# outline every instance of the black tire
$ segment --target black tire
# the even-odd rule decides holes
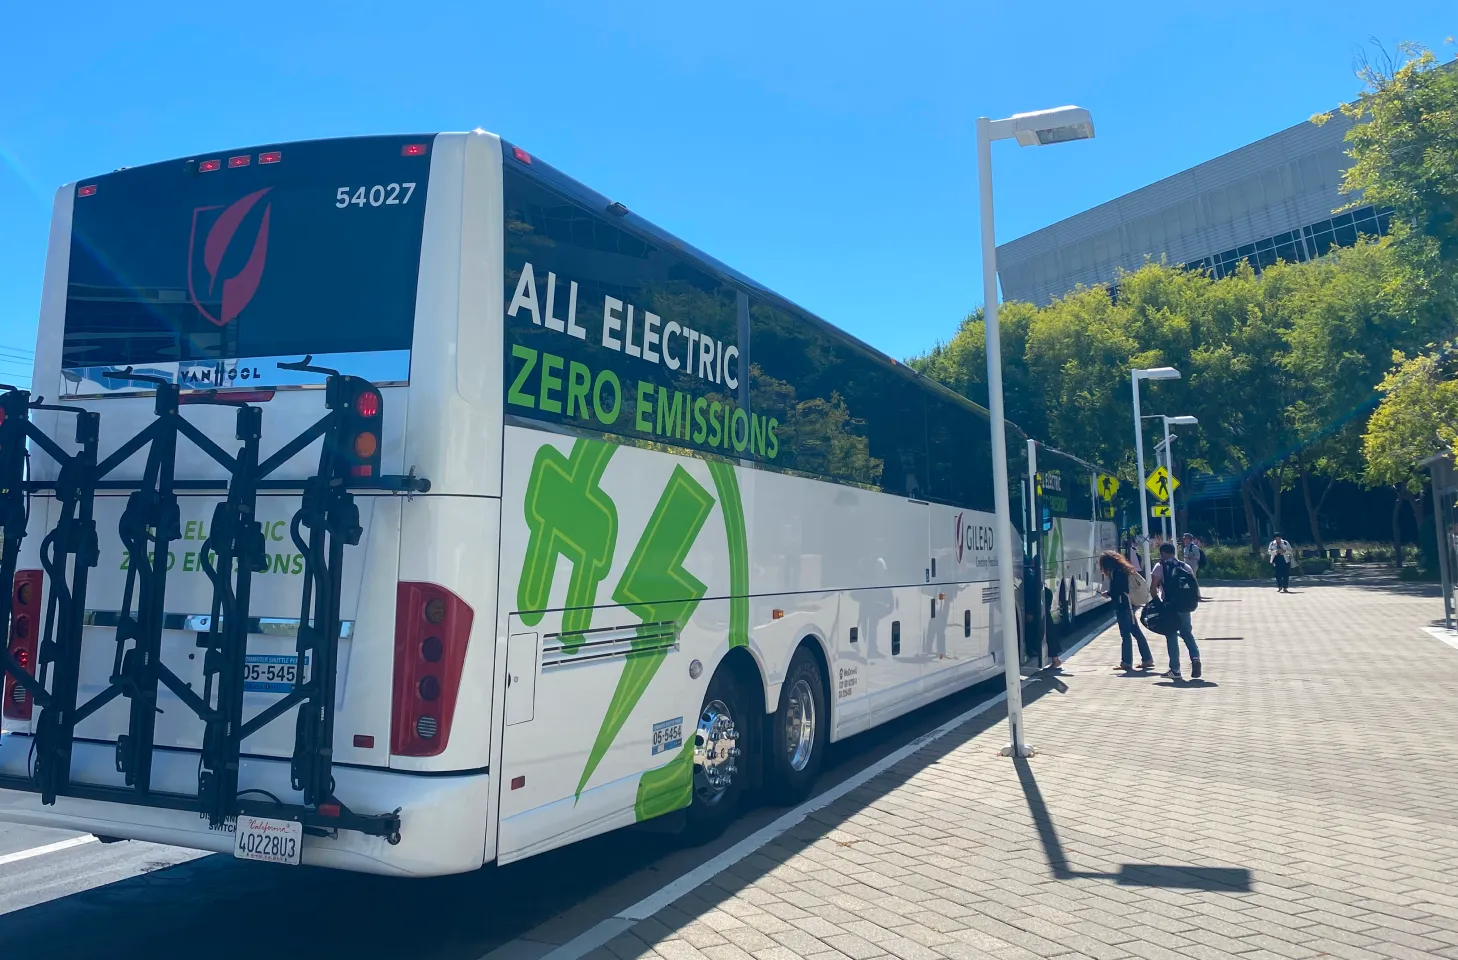
[[[751,731],[750,697],[745,694],[731,669],[722,666],[712,677],[693,731],[694,741],[693,793],[682,836],[688,844],[699,844],[717,838],[737,815],[750,778],[751,763],[755,760]],[[729,719],[729,730],[725,731],[720,718]]]
[[[825,682],[819,662],[809,650],[802,647],[793,657],[781,688],[778,708],[768,720],[769,726],[765,740],[767,793],[772,803],[796,804],[808,795],[819,773],[828,740],[829,711],[825,693]]]

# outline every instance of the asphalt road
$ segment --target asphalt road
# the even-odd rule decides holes
[[[550,921],[563,940],[661,887],[779,816],[785,808],[763,806],[747,811],[718,842],[685,850],[672,838],[637,828],[622,830],[502,868],[489,866],[472,874],[423,880],[406,880],[310,868],[281,867],[236,860],[232,857],[132,841],[105,844],[90,842],[7,863],[4,855],[65,840],[74,833],[0,824],[0,942],[9,954],[23,957],[182,960],[268,957],[272,960],[320,960],[333,957],[438,960],[474,960]],[[1003,689],[1001,678],[971,688],[876,729],[831,746],[817,790],[827,788]],[[1103,616],[1083,629],[1102,628]]]

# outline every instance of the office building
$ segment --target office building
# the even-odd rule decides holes
[[[1302,261],[1324,254],[1333,246],[1355,245],[1359,235],[1386,234],[1391,212],[1364,206],[1339,214],[1332,213],[1354,199],[1339,192],[1342,174],[1350,163],[1343,138],[1352,122],[1339,112],[1323,125],[1304,122],[997,247],[997,260],[1004,299],[1044,304],[1081,286],[1111,283],[1121,270],[1136,270],[1150,259],[1210,270],[1217,277],[1230,273],[1245,258],[1258,270],[1278,260]]]

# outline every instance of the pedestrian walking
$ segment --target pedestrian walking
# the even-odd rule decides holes
[[[1204,552],[1198,540],[1191,533],[1184,533],[1182,537],[1181,559],[1189,566],[1198,579],[1199,568],[1204,558]]]
[[[1099,560],[1100,568],[1108,583],[1107,593],[1114,607],[1121,636],[1121,662],[1115,669],[1129,671],[1136,669],[1132,662],[1133,644],[1136,640],[1142,658],[1137,670],[1148,671],[1156,666],[1147,640],[1134,615],[1135,608],[1150,599],[1148,584],[1125,557],[1114,551],[1104,551]]]
[[[1289,593],[1289,585],[1290,569],[1294,560],[1294,551],[1291,544],[1282,537],[1280,533],[1276,533],[1267,548],[1269,560],[1274,567],[1278,592]]]
[[[1191,658],[1191,677],[1198,680],[1202,675],[1202,663],[1199,650],[1192,630],[1191,613],[1198,605],[1199,599],[1198,583],[1189,565],[1178,559],[1174,543],[1165,543],[1160,545],[1160,560],[1154,567],[1150,580],[1151,593],[1160,601],[1160,617],[1161,631],[1166,637],[1170,668],[1162,677],[1178,681],[1182,680],[1179,645],[1182,638]]]

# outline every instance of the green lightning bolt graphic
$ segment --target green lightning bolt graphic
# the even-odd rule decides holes
[[[589,628],[598,585],[611,569],[617,533],[617,513],[613,501],[597,486],[616,447],[601,441],[578,439],[566,459],[552,445],[543,445],[536,453],[525,496],[524,513],[531,534],[519,582],[517,601],[523,623],[534,626],[541,621],[543,608],[547,605],[559,553],[573,564],[562,622],[564,648],[571,650],[582,642],[580,632]]]
[[[708,587],[681,566],[713,507],[714,498],[680,466],[675,467],[612,597],[633,612],[646,624],[673,623],[675,631],[683,629]],[[575,792],[577,798],[614,740],[668,652],[662,649],[628,653],[625,665]],[[661,635],[661,627],[640,627],[634,646],[645,643],[644,636]]]

